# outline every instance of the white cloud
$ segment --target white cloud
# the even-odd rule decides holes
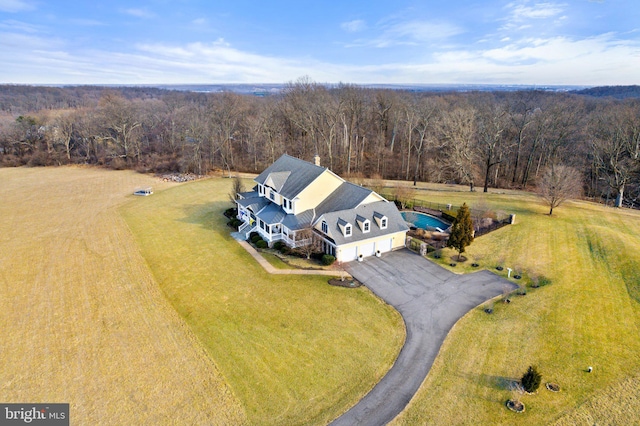
[[[449,52],[437,55],[434,63],[424,65],[433,72],[439,71],[441,75],[446,75],[446,70],[450,71],[450,75],[456,82],[475,81],[490,83],[560,84],[592,85],[609,84],[637,84],[637,70],[640,65],[640,43],[616,40],[611,33],[596,37],[579,40],[573,40],[563,37],[544,39],[529,39],[511,43],[506,47],[486,50]]]
[[[129,8],[131,9],[123,9],[122,12],[123,13],[136,17],[140,18],[147,19],[155,17],[155,14],[145,9],[133,8]]]
[[[347,32],[353,33],[358,32],[365,30],[367,26],[366,25],[365,21],[361,20],[351,20],[353,21],[344,22],[340,25],[343,30]]]
[[[536,3],[530,6],[528,0],[515,3],[510,3],[506,8],[511,10],[511,18],[517,21],[521,21],[529,19],[546,19],[554,17],[562,13],[567,5],[563,4],[559,4],[548,2]]]
[[[103,26],[107,24],[105,23],[97,20],[87,19],[71,19],[70,22],[75,25],[89,27],[94,27]]]
[[[26,33],[30,33],[34,34],[42,31],[42,27],[35,25],[19,21],[13,20],[8,20],[0,22],[0,29],[5,29],[11,31],[18,31]]]
[[[32,3],[22,0],[0,0],[0,11],[14,13],[25,11],[30,11],[35,9],[35,7]]]
[[[462,28],[447,22],[438,22],[415,20],[395,20],[390,22],[379,25],[378,28],[380,35],[369,40],[360,39],[346,46],[349,47],[360,47],[365,46],[383,48],[401,45],[409,45],[411,46],[435,43],[440,43],[449,38],[465,32]]]
[[[319,82],[386,83],[445,83],[554,84],[599,85],[610,84],[637,84],[637,71],[640,67],[640,42],[617,39],[613,33],[585,39],[573,39],[566,37],[505,39],[500,47],[488,47],[488,43],[470,45],[465,49],[440,50],[433,53],[430,60],[411,63],[389,63],[382,60],[365,64],[344,64],[319,61],[309,57],[293,58],[263,55],[238,49],[222,38],[214,41],[183,44],[154,43],[134,45],[131,51],[112,51],[92,49],[71,52],[70,45],[61,40],[29,34],[6,31],[0,34],[0,55],[3,59],[3,66],[0,72],[0,82],[32,84],[78,84],[243,83],[279,83],[295,80],[304,74]]]

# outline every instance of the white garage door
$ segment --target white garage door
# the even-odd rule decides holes
[[[364,244],[358,247],[358,255],[362,254],[364,258],[365,257],[371,256],[375,254],[374,242]]]
[[[343,262],[348,262],[356,259],[357,255],[356,251],[356,247],[351,247],[347,248],[342,248],[340,252],[339,259],[337,259]]]
[[[388,239],[390,240],[379,241],[377,242],[377,246],[376,250],[380,251],[381,253],[390,252],[392,248],[392,239]]]

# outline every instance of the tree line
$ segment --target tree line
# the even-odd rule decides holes
[[[208,94],[145,88],[111,88],[89,87],[59,88],[4,86],[0,89],[0,164],[4,166],[34,166],[76,163],[101,165],[117,169],[130,168],[146,172],[186,172],[205,174],[213,170],[259,172],[284,153],[311,161],[316,153],[321,157],[322,165],[347,178],[362,177],[466,184],[471,189],[534,187],[549,167],[563,166],[578,174],[585,196],[611,203],[637,206],[640,193],[640,101],[636,99],[593,98],[576,94],[530,90],[515,92],[432,93],[366,88],[345,83],[331,88],[302,77],[274,95],[261,97],[225,92]]]

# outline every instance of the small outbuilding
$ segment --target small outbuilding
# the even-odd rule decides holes
[[[143,188],[138,188],[134,191],[134,195],[141,196],[148,196],[152,194],[153,194],[152,188],[150,187],[147,187]]]

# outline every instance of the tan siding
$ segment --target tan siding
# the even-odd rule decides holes
[[[385,199],[374,192],[373,192],[369,195],[359,204],[360,206],[365,205],[372,203],[381,201],[385,201]]]
[[[294,208],[294,213],[297,214],[316,207],[343,183],[338,177],[331,173],[325,171],[301,192],[300,192],[296,198]]]

